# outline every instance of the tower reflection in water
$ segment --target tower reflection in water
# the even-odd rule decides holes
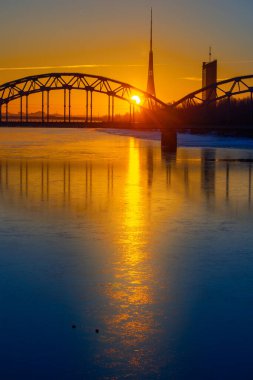
[[[67,211],[70,218],[77,215],[89,218],[95,226],[100,225],[105,233],[105,244],[109,244],[111,251],[109,280],[101,284],[101,295],[104,299],[103,309],[99,305],[100,322],[104,327],[100,337],[101,349],[97,359],[110,368],[120,368],[127,367],[135,373],[158,373],[161,363],[157,361],[162,332],[159,315],[163,314],[159,296],[161,286],[155,264],[155,243],[163,229],[164,224],[173,223],[176,217],[184,214],[187,201],[187,211],[205,207],[217,213],[225,213],[238,214],[238,208],[243,215],[251,208],[251,162],[239,162],[217,159],[215,150],[203,150],[195,154],[185,149],[178,149],[177,155],[162,155],[158,147],[151,143],[142,144],[139,140],[129,137],[129,145],[125,153],[125,160],[86,160],[82,162],[58,161],[0,160],[0,199],[9,206],[27,210],[37,208],[42,213],[51,213],[60,218]],[[166,236],[168,241],[174,237]],[[243,184],[239,190],[237,184]]]
[[[113,202],[124,202],[124,208],[120,207],[127,219],[139,228],[141,212],[146,213],[143,196],[147,198],[151,188],[159,182],[163,187],[158,190],[163,193],[168,190],[186,195],[193,201],[197,197],[213,198],[213,202],[217,204],[224,199],[231,200],[231,202],[241,202],[242,207],[245,203],[245,198],[247,194],[247,204],[251,206],[252,174],[252,162],[247,160],[221,159],[215,158],[215,150],[203,150],[201,159],[185,155],[184,149],[179,149],[177,156],[173,155],[162,156],[163,160],[159,161],[159,150],[154,149],[150,146],[140,152],[136,139],[130,139],[128,166],[111,160],[102,162],[90,161],[80,162],[62,161],[58,162],[48,161],[11,160],[1,159],[0,164],[0,177],[1,195],[16,201],[27,199],[27,206],[32,202],[37,203],[41,200],[51,202],[53,207],[60,207],[64,205],[74,212],[74,209],[84,210],[88,208],[96,208],[99,204],[103,207],[110,208],[110,203],[113,197]],[[158,189],[154,186],[153,196],[157,194]],[[134,215],[130,216],[130,210],[134,210]],[[238,186],[239,182],[244,186]]]

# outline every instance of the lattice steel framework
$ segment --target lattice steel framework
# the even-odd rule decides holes
[[[9,82],[0,86],[0,121],[2,116],[2,106],[6,104],[6,116],[8,113],[8,104],[12,101],[19,98],[21,99],[20,108],[20,113],[22,118],[23,106],[22,99],[26,97],[26,115],[28,115],[28,97],[32,94],[42,92],[42,116],[45,104],[44,99],[44,94],[47,94],[47,107],[49,107],[49,92],[53,90],[64,90],[64,121],[66,118],[66,108],[71,106],[71,90],[81,90],[86,91],[86,114],[89,120],[92,121],[92,109],[93,105],[92,94],[95,92],[104,94],[108,96],[108,113],[110,120],[113,120],[114,108],[114,97],[126,101],[130,104],[134,105],[134,101],[132,100],[132,96],[137,95],[141,100],[140,107],[150,110],[168,107],[167,105],[152,95],[126,83],[100,76],[78,73],[51,73],[49,74],[44,74],[31,76]],[[67,103],[67,95],[68,97],[68,106]],[[47,111],[49,115],[49,108]],[[70,119],[70,110],[69,117]]]
[[[230,99],[232,97],[249,93],[252,101],[253,89],[253,75],[248,75],[244,76],[236,77],[230,79],[224,80],[213,84],[207,87],[200,89],[189,94],[177,101],[172,104],[173,108],[185,107],[189,107],[199,105],[208,105],[208,104],[221,101],[226,98]],[[202,97],[203,93],[205,93],[206,97]]]

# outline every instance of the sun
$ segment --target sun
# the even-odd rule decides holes
[[[134,95],[131,97],[131,101],[132,99],[138,106],[141,102],[141,100],[139,96],[138,95]]]

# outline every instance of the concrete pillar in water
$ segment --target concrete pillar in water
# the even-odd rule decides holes
[[[165,130],[163,128],[161,131],[161,145],[162,151],[170,153],[175,153],[177,150],[177,133],[176,129],[169,129],[169,128]]]

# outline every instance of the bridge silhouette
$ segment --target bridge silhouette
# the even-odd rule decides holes
[[[71,109],[72,105],[71,94],[74,89],[86,92],[85,117],[85,127],[95,122],[93,115],[93,93],[100,93],[108,97],[108,106],[107,123],[114,123],[115,112],[114,101],[116,98],[129,103],[129,113],[130,117],[128,121],[132,123],[135,122],[135,109],[137,105],[136,98],[140,101],[139,108],[150,112],[158,109],[168,107],[165,103],[150,94],[135,87],[129,84],[101,76],[77,73],[52,73],[32,76],[30,76],[6,83],[0,86],[0,122],[10,122],[9,111],[9,103],[14,101],[20,98],[20,110],[18,123],[29,123],[29,98],[31,94],[41,93],[41,124],[50,123],[50,92],[58,90],[63,90],[63,123],[69,124],[74,122],[71,113]],[[2,111],[5,105],[5,112]]]
[[[195,91],[170,104],[168,104],[147,92],[126,83],[105,77],[94,75],[78,73],[50,73],[30,76],[5,83],[0,86],[0,123],[9,122],[9,103],[20,98],[20,109],[18,122],[25,123],[29,122],[29,96],[36,93],[41,93],[41,123],[48,123],[50,118],[50,92],[57,90],[63,90],[64,94],[63,101],[63,122],[68,123],[73,121],[71,113],[71,90],[80,90],[86,92],[85,118],[85,123],[91,123],[95,121],[93,117],[93,93],[100,93],[108,96],[108,109],[107,122],[114,122],[114,99],[117,98],[129,103],[129,113],[131,122],[135,122],[133,109],[138,106],[138,108],[154,112],[162,109],[170,113],[172,109],[176,109],[199,106],[205,106],[219,102],[225,99],[229,101],[236,96],[248,93],[250,95],[251,107],[253,104],[253,75],[235,77],[221,81]],[[133,96],[137,96],[141,102],[139,105],[133,100]],[[5,112],[2,110],[5,105]],[[205,92],[206,96],[202,96]]]
[[[253,75],[240,76],[218,82],[193,92],[171,104],[166,103],[151,94],[126,83],[101,76],[79,73],[51,73],[47,74],[34,75],[8,82],[0,86],[0,126],[51,127],[121,128],[148,129],[156,129],[162,132],[162,145],[167,146],[173,150],[177,143],[177,132],[192,131],[202,133],[209,130],[216,131],[248,131],[253,128],[248,125],[239,127],[227,122],[217,125],[217,121],[214,117],[217,113],[217,105],[222,104],[226,106],[228,117],[225,121],[230,121],[231,99],[242,95],[249,94],[248,106],[252,125],[253,119]],[[84,119],[80,120],[71,114],[73,89],[85,92],[86,96],[84,107]],[[50,97],[51,91],[63,91],[62,117],[50,115]],[[107,115],[101,119],[95,118],[93,96],[97,92],[107,97]],[[29,100],[31,95],[41,93],[41,114],[35,118],[31,118],[29,110]],[[128,117],[121,120],[115,118],[115,99],[119,99],[129,105]],[[20,112],[15,116],[9,114],[9,104],[19,99],[20,103]],[[138,105],[136,99],[141,103]]]
[[[200,105],[208,105],[212,103],[221,101],[227,98],[229,100],[235,96],[244,94],[249,93],[251,102],[252,104],[253,92],[253,75],[247,75],[243,76],[235,77],[217,82],[188,94],[179,100],[173,103],[173,107],[187,106],[185,107]],[[203,93],[207,94],[203,97]]]

